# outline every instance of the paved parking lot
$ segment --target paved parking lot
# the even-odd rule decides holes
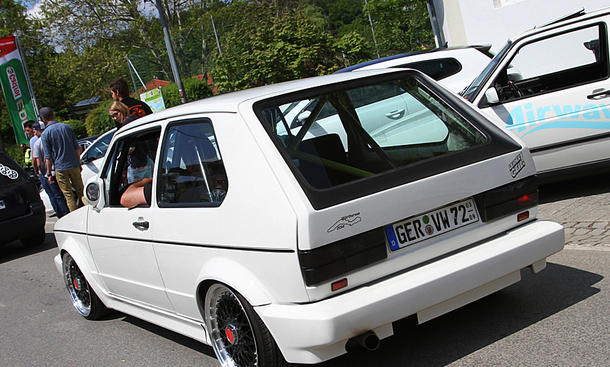
[[[539,217],[543,219],[549,219],[560,223],[565,226],[566,242],[566,248],[586,248],[610,251],[610,174],[607,174],[542,186],[540,191],[541,201]]]

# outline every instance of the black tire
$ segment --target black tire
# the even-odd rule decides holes
[[[245,367],[250,366],[273,367],[282,367],[288,365],[284,359],[271,334],[249,303],[238,293],[223,284],[215,283],[209,287],[205,295],[204,308],[204,317],[207,330],[210,336],[212,346],[221,366],[234,366]]]
[[[27,247],[35,247],[41,245],[44,241],[46,236],[44,227],[40,230],[33,236],[21,239],[22,244]]]
[[[72,304],[74,308],[80,315],[89,320],[95,320],[99,319],[108,313],[108,310],[96,294],[87,281],[72,257],[66,252],[62,257],[63,278]]]

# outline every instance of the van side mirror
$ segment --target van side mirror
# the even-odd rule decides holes
[[[499,97],[497,91],[495,87],[491,87],[485,91],[485,98],[488,104],[490,105],[495,104],[500,102]]]

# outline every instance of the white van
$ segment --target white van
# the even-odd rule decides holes
[[[545,26],[531,30],[509,41],[484,70],[463,93],[464,97],[496,124],[510,130],[526,142],[533,156],[539,175],[544,179],[564,178],[571,174],[580,174],[610,168],[610,74],[608,50],[608,24],[610,20],[610,8],[587,14],[581,12]]]

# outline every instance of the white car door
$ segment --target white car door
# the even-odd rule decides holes
[[[106,206],[99,211],[91,210],[88,219],[88,231],[90,248],[99,273],[110,293],[123,298],[167,310],[173,309],[165,292],[163,281],[160,275],[152,242],[153,208],[143,205],[133,208],[127,208],[120,205],[120,197],[128,186],[144,177],[152,177],[160,129],[140,130],[118,139],[114,144],[103,175]]]
[[[610,129],[610,91],[607,24],[598,18],[548,31],[519,40],[484,88],[489,92],[487,98],[482,92],[474,102],[490,119],[512,131],[526,142],[534,155],[537,171],[542,172],[610,158],[610,145],[607,140]]]

